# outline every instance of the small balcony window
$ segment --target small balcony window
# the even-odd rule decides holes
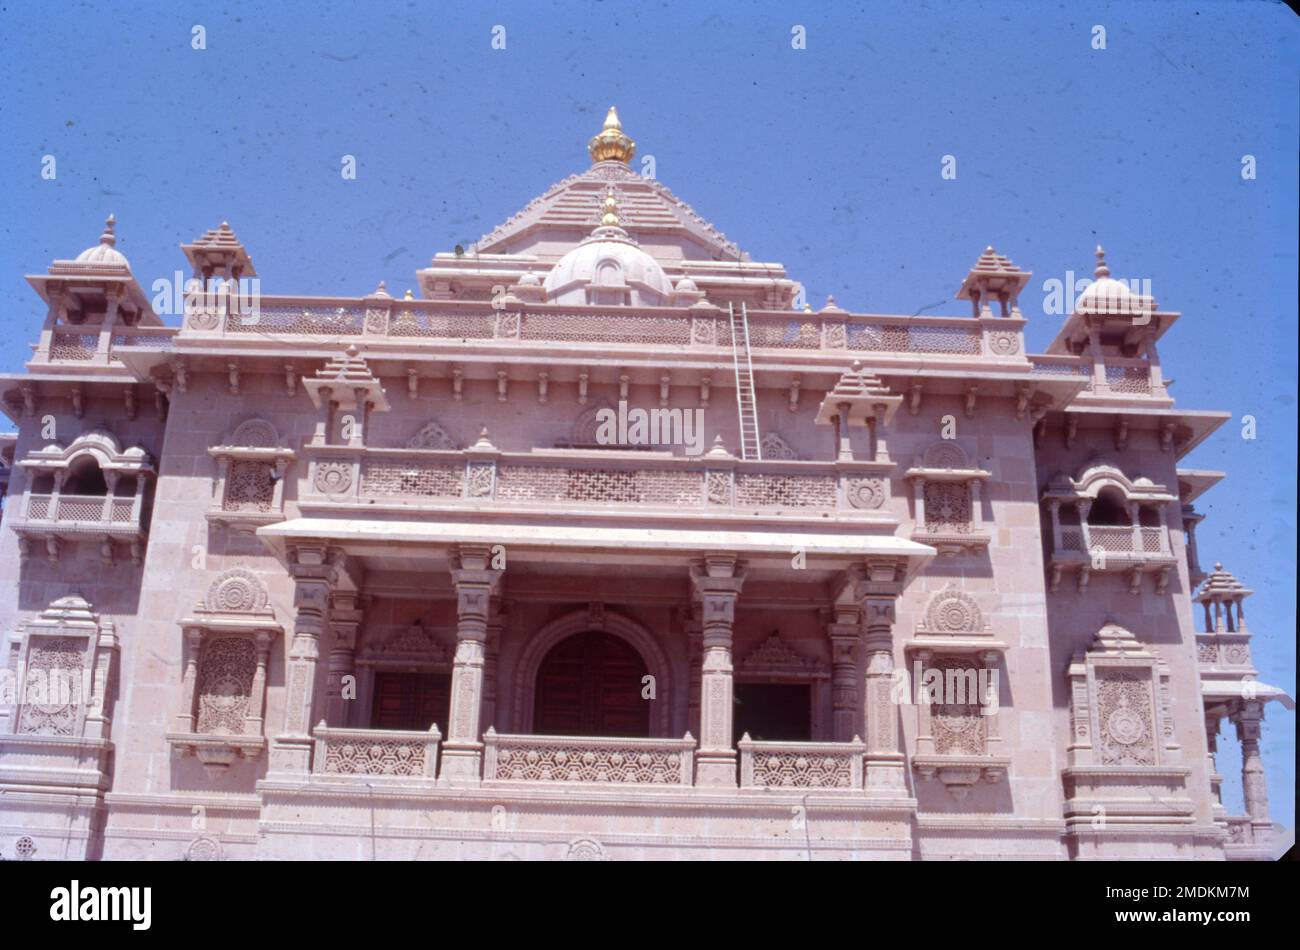
[[[950,555],[981,550],[988,545],[991,536],[982,528],[981,501],[981,487],[991,474],[975,466],[960,445],[953,441],[945,440],[933,444],[922,453],[904,476],[913,486],[915,514],[912,539],[936,547],[942,555]]]
[[[20,539],[20,553],[25,560],[31,555],[34,544],[43,543],[47,557],[56,562],[66,545],[88,540],[99,544],[101,555],[107,563],[114,561],[118,544],[128,544],[133,562],[141,564],[147,523],[146,486],[154,471],[151,459],[141,446],[122,450],[115,436],[106,430],[97,429],[83,434],[66,447],[53,442],[17,463],[29,474],[22,515],[12,524]]]
[[[283,446],[279,433],[272,424],[265,420],[255,418],[243,422],[230,433],[221,445],[210,448],[207,452],[217,463],[217,474],[213,489],[213,500],[206,517],[209,521],[231,528],[249,529],[283,519],[283,489],[287,470],[295,455],[293,451]]]
[[[1139,592],[1143,573],[1155,574],[1157,593],[1164,593],[1174,561],[1165,515],[1166,506],[1178,499],[1163,487],[1142,476],[1130,477],[1112,463],[1096,459],[1086,464],[1075,479],[1060,473],[1052,479],[1043,495],[1044,519],[1051,590],[1055,592],[1065,571],[1075,571],[1080,592],[1087,589],[1092,573],[1125,573],[1132,592]]]

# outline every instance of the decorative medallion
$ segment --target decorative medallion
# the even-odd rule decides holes
[[[564,858],[567,861],[606,861],[607,857],[601,844],[593,839],[577,839],[569,843],[569,848]]]
[[[692,342],[701,345],[716,345],[717,339],[715,320],[711,318],[692,317]]]
[[[846,499],[851,507],[859,509],[879,509],[884,503],[886,496],[884,480],[880,478],[858,478],[847,480],[845,485]]]
[[[346,461],[336,461],[326,460],[316,464],[315,487],[319,492],[327,494],[341,494],[346,492],[351,488],[353,476],[351,463]]]
[[[473,498],[491,498],[493,494],[495,469],[494,462],[473,462],[468,465],[467,486],[467,496]]]
[[[230,443],[231,447],[252,448],[276,448],[278,444],[278,432],[272,424],[266,420],[254,418],[241,423],[231,434]]]
[[[208,837],[200,837],[192,840],[185,849],[184,860],[189,861],[221,861],[221,848],[217,841]]]
[[[967,455],[961,447],[954,442],[945,440],[934,443],[927,448],[922,457],[920,468],[938,470],[961,470],[969,467]]]
[[[238,613],[250,613],[266,611],[269,598],[265,587],[255,574],[248,569],[236,567],[222,572],[210,586],[205,597],[203,605],[206,610],[215,612]]]
[[[187,322],[190,328],[199,331],[210,331],[216,329],[218,325],[220,314],[217,308],[199,304],[188,309]]]
[[[979,607],[971,596],[950,585],[944,589],[935,594],[926,610],[920,630],[933,633],[980,633],[987,632],[987,627]]]
[[[763,460],[798,460],[798,453],[776,433],[770,432],[763,436],[760,446],[760,452]]]
[[[722,471],[707,471],[706,476],[706,493],[707,503],[711,505],[731,505],[731,492],[732,486],[730,473]]]
[[[1020,346],[1018,333],[1006,331],[996,331],[988,334],[988,343],[990,351],[995,355],[1006,356],[1013,355],[1019,352]]]
[[[450,451],[459,450],[461,447],[440,424],[437,420],[429,420],[418,432],[409,439],[406,445],[407,449],[424,449]]]

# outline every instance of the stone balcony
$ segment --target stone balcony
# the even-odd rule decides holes
[[[404,511],[414,507],[464,512],[467,505],[500,511],[553,513],[563,508],[603,517],[660,512],[675,517],[760,517],[799,521],[857,520],[896,524],[888,507],[890,462],[742,461],[720,450],[694,457],[673,456],[669,453],[613,450],[536,450],[526,453],[501,452],[482,440],[463,451],[364,448],[345,446],[310,446],[303,451],[309,462],[307,485],[298,502],[302,509],[352,509]]]
[[[49,332],[48,340],[32,345],[34,354],[27,367],[42,372],[74,371],[81,373],[103,369],[126,369],[126,364],[121,360],[122,355],[148,352],[165,353],[171,351],[177,331],[174,327],[145,326],[133,327],[118,326],[108,333],[94,326],[80,327],[60,324]]]
[[[100,539],[107,542],[122,541],[131,544],[133,560],[138,564],[142,556],[142,542],[145,534],[141,518],[143,499],[141,495],[82,495],[53,493],[49,494],[27,494],[22,515],[13,519],[13,529],[19,534],[20,554],[25,559],[30,556],[32,540],[44,540],[50,560],[58,560],[60,543],[65,540]],[[105,556],[112,560],[111,546]]]
[[[1157,593],[1165,591],[1170,572],[1176,564],[1167,526],[1103,526],[1085,524],[1059,527],[1059,540],[1052,543],[1049,559],[1051,592],[1057,591],[1062,571],[1077,570],[1080,590],[1085,590],[1091,573],[1128,573],[1131,591],[1138,592],[1143,573],[1155,573],[1157,580]]]
[[[566,786],[636,790],[644,788],[690,790],[695,787],[695,760],[698,742],[688,733],[680,739],[498,734],[491,728],[483,737],[482,783],[511,788]],[[436,725],[426,732],[330,728],[321,723],[315,729],[311,781],[355,783],[378,779],[413,785],[433,784],[439,776],[440,733]],[[866,746],[858,738],[851,742],[754,742],[746,736],[737,743],[739,762],[737,785],[740,790],[760,789],[836,791],[863,795],[863,765]]]
[[[1090,399],[1099,400],[1138,397],[1168,401],[1169,397],[1165,381],[1147,359],[1106,356],[1102,370],[1104,380],[1098,379],[1092,362],[1087,357],[1067,355],[1034,355],[1029,358],[1032,375],[1081,379],[1084,385],[1080,395],[1080,403],[1086,405]]]
[[[1233,672],[1245,675],[1255,673],[1249,644],[1252,635],[1244,632],[1221,632],[1217,633],[1196,633],[1198,663],[1202,673],[1218,671]]]

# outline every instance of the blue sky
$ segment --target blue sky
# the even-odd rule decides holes
[[[416,3],[66,4],[56,19],[53,4],[9,1],[0,12],[0,305],[7,316],[0,365],[18,371],[37,335],[44,308],[20,277],[94,244],[108,211],[117,213],[119,243],[144,287],[185,265],[178,247],[227,218],[253,254],[266,293],[364,294],[382,279],[399,295],[434,252],[474,241],[551,184],[588,164],[584,145],[612,103],[664,182],[757,259],[782,261],[818,307],[829,292],[854,311],[967,314],[953,295],[968,267],[988,243],[1043,280],[1090,274],[1099,240],[1116,277],[1148,279],[1161,306],[1184,314],[1160,350],[1181,407],[1230,410],[1235,418],[1181,464],[1230,472],[1197,506],[1209,515],[1197,534],[1204,568],[1221,561],[1257,592],[1246,607],[1262,678],[1295,693],[1297,70],[1300,34],[1288,8],[1268,2],[816,4],[483,3],[460,9]],[[1295,717],[1272,704],[1264,731],[1274,817],[1294,825]],[[1042,313],[1042,292],[1022,297],[1032,349],[1044,348],[1062,318]],[[1230,811],[1240,812],[1239,765],[1231,749],[1220,756]],[[957,180],[940,179],[941,156],[957,157]],[[340,177],[341,156],[357,156],[357,179]],[[40,178],[42,155],[56,156],[57,179]],[[1242,439],[1240,417],[1257,419],[1258,438]],[[191,49],[193,25],[206,27],[206,50]],[[806,28],[807,49],[791,49],[793,25]],[[1242,180],[1242,156],[1255,156],[1257,178]],[[505,26],[505,50],[492,49],[493,26]],[[1106,27],[1106,49],[1093,49],[1093,26]]]

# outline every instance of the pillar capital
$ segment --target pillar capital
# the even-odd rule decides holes
[[[852,565],[847,572],[848,583],[851,587],[851,600],[863,605],[869,599],[894,599],[902,592],[906,573],[906,560],[897,558],[885,557],[869,557],[859,564]]]

